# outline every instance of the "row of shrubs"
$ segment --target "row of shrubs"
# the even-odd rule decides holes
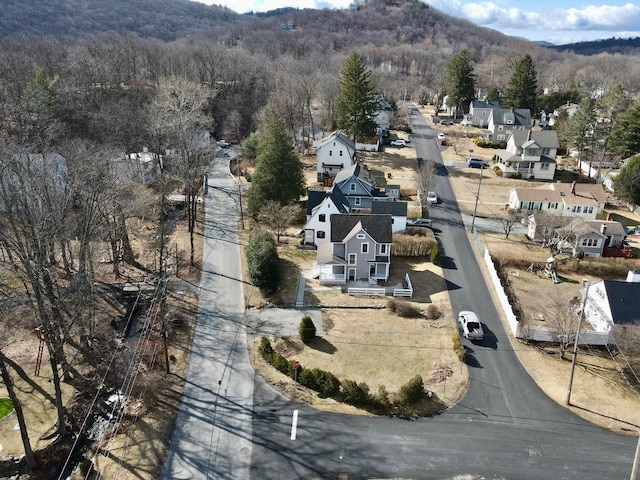
[[[317,392],[320,396],[335,399],[354,406],[382,413],[387,413],[395,408],[400,409],[417,403],[424,395],[424,383],[422,377],[417,375],[402,386],[391,401],[389,395],[384,386],[379,386],[376,394],[371,394],[368,386],[365,382],[359,383],[349,380],[340,381],[337,377],[330,372],[316,368],[312,369],[305,369],[298,364],[297,370],[295,361],[288,360],[281,354],[274,350],[268,338],[262,336],[258,350],[261,357],[280,372],[296,380],[302,385]]]
[[[507,145],[507,141],[503,141],[497,144],[493,144],[491,141],[485,140],[484,140],[480,137],[475,137],[473,141],[476,146],[483,148],[484,148],[506,149]]]

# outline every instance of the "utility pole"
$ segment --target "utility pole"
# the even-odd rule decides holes
[[[471,231],[473,232],[476,216],[479,199],[481,184],[481,183],[483,176],[484,165],[482,165],[480,169],[480,175],[478,185],[477,193],[476,197],[474,210],[471,227]],[[470,150],[470,158],[473,151],[473,150]]]
[[[572,363],[569,382],[568,390],[566,400],[566,405],[571,405],[570,401],[572,389],[572,386],[574,375],[579,343],[579,336],[582,326],[584,319],[584,312],[589,289],[592,283],[586,282],[582,283],[586,288],[582,304],[578,327],[575,338],[574,345]]]
[[[638,462],[639,464],[640,454],[640,430],[638,430],[639,436],[635,454],[634,459],[632,470],[630,477],[630,480],[637,480]]]

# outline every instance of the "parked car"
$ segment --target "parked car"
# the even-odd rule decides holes
[[[430,204],[437,204],[438,202],[438,198],[436,193],[431,191],[427,193],[427,202]]]
[[[470,158],[468,161],[468,167],[473,168],[479,168],[483,169],[489,167],[489,165],[481,159],[477,158]]]
[[[390,142],[390,145],[393,146],[400,147],[406,147],[408,142],[402,139],[398,139]]]
[[[446,138],[445,134],[441,132],[439,132],[437,136],[439,140],[440,139]]]
[[[417,218],[413,219],[407,219],[406,225],[408,226],[417,227],[426,227],[431,228],[432,224],[432,222],[431,218]]]
[[[444,146],[448,145],[447,144],[447,142],[446,138],[442,137],[444,138],[439,138],[438,140],[438,144]]]
[[[454,125],[454,121],[449,119],[443,119],[439,121],[439,125],[450,126]]]
[[[216,140],[216,145],[222,148],[226,148],[230,147],[231,144],[228,142],[224,140],[218,140],[217,142]]]
[[[471,311],[461,311],[458,316],[458,323],[463,337],[472,340],[483,340],[483,331],[481,323],[475,313]]]

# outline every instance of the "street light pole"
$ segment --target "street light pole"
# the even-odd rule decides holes
[[[483,176],[484,165],[481,165],[480,171],[480,175],[478,185],[477,193],[475,203],[474,211],[472,219],[471,230],[473,233],[478,205],[480,192],[481,184],[481,183]],[[470,153],[474,152],[470,149]]]
[[[572,389],[572,385],[574,376],[576,361],[577,357],[579,340],[579,336],[582,326],[584,319],[584,312],[589,289],[591,283],[587,282],[586,287],[585,294],[582,303],[581,311],[579,320],[578,329],[576,333],[574,344],[572,363],[569,382],[568,390],[566,400],[566,405],[571,405],[570,401]]]

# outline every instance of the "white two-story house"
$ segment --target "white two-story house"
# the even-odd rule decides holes
[[[489,141],[495,145],[506,142],[511,134],[520,130],[528,131],[533,125],[533,120],[529,109],[512,109],[494,108],[491,112],[486,130],[483,131],[481,135],[484,140]]]
[[[327,191],[308,191],[306,223],[304,229],[304,244],[317,246],[324,241],[329,241],[331,234],[331,225],[330,221],[331,215],[344,213],[348,213],[350,210],[349,202],[339,189]]]
[[[544,212],[550,215],[572,216],[595,220],[597,215],[603,211],[606,201],[606,194],[601,184],[574,183],[549,183],[536,188],[516,188],[511,190],[508,204],[510,208],[524,213],[535,214],[539,212]]]
[[[581,291],[585,306],[584,313],[586,321],[590,323],[595,331],[602,332],[609,332],[614,325],[627,325],[636,324],[640,319],[640,271],[629,271],[626,281],[618,280],[601,280],[586,286]]]
[[[520,173],[521,177],[528,179],[553,180],[556,167],[556,156],[559,145],[557,132],[553,130],[530,130],[517,130],[512,132],[508,139],[506,149],[500,151],[496,154],[498,167],[502,170],[504,176]]]
[[[341,170],[353,166],[355,160],[356,144],[341,131],[334,131],[331,135],[317,142],[313,142],[317,150],[317,181],[327,186],[331,185],[335,177]]]

